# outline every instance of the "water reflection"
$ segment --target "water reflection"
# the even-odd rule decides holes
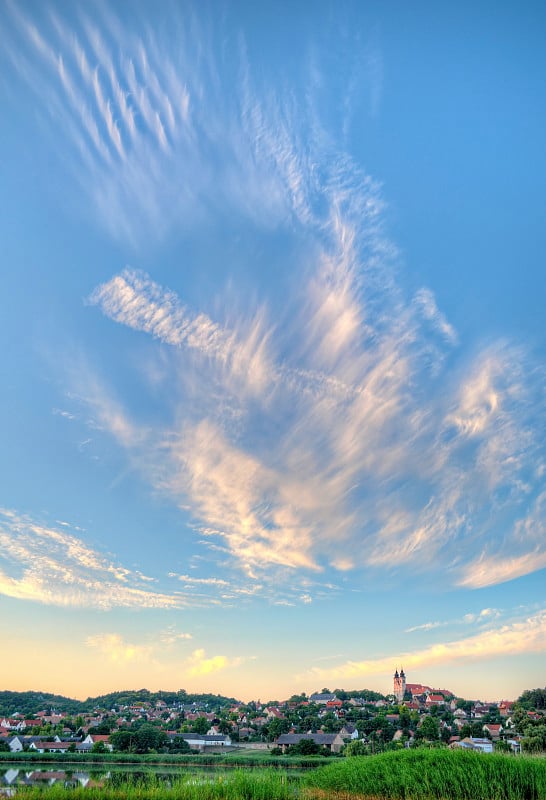
[[[7,769],[0,769],[0,791],[6,789],[14,789],[21,786],[49,786],[60,784],[70,787],[86,787],[90,785],[104,785],[104,781],[109,779],[110,773],[105,771],[95,775],[92,771],[84,771],[41,769],[16,768],[11,767]]]
[[[161,768],[135,769],[109,769],[69,770],[45,768],[39,766],[33,769],[18,767],[0,768],[0,794],[4,796],[12,796],[16,789],[25,786],[52,786],[57,784],[67,787],[106,787],[127,788],[133,786],[171,786],[183,777],[210,774],[211,768],[190,767],[186,766],[177,770]],[[218,774],[218,768],[213,768],[214,773]]]

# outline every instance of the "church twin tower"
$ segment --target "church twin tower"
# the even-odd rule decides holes
[[[406,677],[403,669],[402,668],[399,674],[397,668],[394,675],[394,694],[397,702],[401,703],[403,701],[406,689]]]

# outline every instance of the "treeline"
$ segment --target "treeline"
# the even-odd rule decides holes
[[[0,691],[0,716],[8,717],[18,712],[26,717],[31,717],[39,711],[49,711],[53,710],[71,715],[83,714],[87,709],[87,704],[81,701],[50,693],[35,691],[18,692],[10,691]]]
[[[0,691],[0,716],[9,717],[18,712],[25,717],[31,717],[39,711],[54,711],[74,716],[90,713],[97,709],[111,709],[143,703],[152,705],[161,700],[169,706],[177,704],[189,705],[196,704],[201,708],[206,707],[213,711],[228,707],[238,702],[236,699],[208,693],[200,694],[189,694],[184,690],[173,692],[159,691],[155,693],[142,688],[141,690],[126,690],[88,698],[82,701],[50,693],[35,691],[18,692],[12,691]]]
[[[537,688],[530,690],[525,690],[518,699],[517,703],[523,708],[527,710],[542,710],[546,709],[546,688]]]
[[[151,692],[146,689],[129,690],[114,692],[88,699],[84,702],[89,709],[98,708],[109,709],[147,703],[153,706],[160,701],[165,702],[167,706],[171,707],[177,704],[188,705],[196,704],[200,707],[207,707],[213,710],[231,706],[239,702],[235,698],[231,698],[220,695],[208,693],[194,694],[188,693],[183,689],[176,691],[165,691]]]

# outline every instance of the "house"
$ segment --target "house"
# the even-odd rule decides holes
[[[425,696],[432,693],[432,689],[429,687],[421,684],[415,683],[406,683],[405,687],[406,691],[410,692],[413,698],[417,696]]]
[[[501,717],[505,718],[510,716],[513,710],[514,702],[505,701],[501,701],[499,704],[498,709]]]
[[[75,747],[75,743],[71,741],[59,742],[61,741],[40,741],[36,742],[32,742],[28,750],[34,750],[40,753],[68,753],[72,745]]]
[[[356,698],[351,698],[348,702],[350,706],[357,707],[363,707],[371,701],[369,701],[362,697],[354,697]]]
[[[20,752],[26,749],[29,749],[31,744],[42,741],[47,737],[35,736],[30,736],[14,735],[8,742],[9,747],[11,752]]]
[[[467,737],[459,741],[454,742],[449,746],[454,749],[463,749],[472,750],[485,753],[493,753],[493,745],[492,741],[486,738]]]
[[[489,724],[484,724],[483,729],[484,733],[488,733],[493,741],[498,741],[504,729],[501,724]]]
[[[278,707],[273,707],[271,706],[264,709],[264,712],[268,721],[274,718],[280,719],[284,719],[284,714],[280,711]]]
[[[329,702],[333,701],[337,699],[335,694],[329,693],[315,693],[310,696],[309,701],[316,704],[321,705],[325,705]]]
[[[350,724],[345,723],[339,732],[339,734],[344,740],[349,739],[353,740],[359,738],[358,729],[354,726]]]
[[[425,705],[428,707],[445,705],[445,700],[442,694],[428,694],[426,698]]]
[[[4,718],[0,720],[0,727],[4,728],[7,730],[20,732],[24,731],[27,726],[25,720],[21,719],[9,718]]]
[[[521,737],[516,736],[506,740],[509,745],[514,753],[520,753],[521,751]]]
[[[231,746],[231,740],[229,736],[220,734],[208,735],[201,735],[194,733],[189,733],[185,734],[181,734],[178,736],[187,742],[191,749],[197,749],[201,751],[211,748],[222,748]]]
[[[340,752],[344,744],[344,739],[339,733],[333,734],[313,733],[307,734],[282,734],[276,741],[276,745],[282,748],[284,753],[291,746],[298,744],[303,740],[309,740],[314,742],[318,745],[324,747],[334,753]]]
[[[94,744],[102,743],[108,751],[113,752],[113,747],[109,740],[109,734],[97,734],[89,733],[83,740],[81,743],[83,746],[77,747],[78,751],[84,751],[91,750]]]

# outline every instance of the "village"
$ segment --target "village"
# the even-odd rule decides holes
[[[0,719],[0,749],[14,754],[24,751],[55,754],[124,751],[140,753],[153,752],[223,752],[236,749],[267,750],[274,754],[363,754],[426,744],[435,744],[490,753],[496,750],[519,752],[523,749],[534,751],[546,749],[546,715],[544,708],[530,709],[515,701],[488,703],[457,698],[451,691],[407,682],[404,670],[394,672],[392,693],[384,695],[369,691],[355,692],[323,690],[309,695],[294,695],[287,701],[262,704],[259,700],[246,703],[232,702],[219,696],[203,696],[203,700],[169,696],[163,700],[160,693],[126,704],[113,704],[111,708],[95,708],[89,713],[74,715],[48,708],[28,716],[16,711]]]

